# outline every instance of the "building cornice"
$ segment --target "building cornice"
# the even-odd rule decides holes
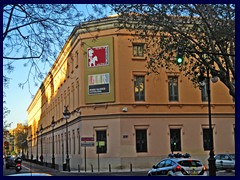
[[[27,110],[28,112],[36,100],[37,102],[42,95],[42,94],[45,90],[44,88],[49,84],[50,72],[55,72],[56,68],[62,66],[65,61],[61,59],[66,59],[66,58],[72,51],[77,41],[79,41],[78,37],[82,34],[84,34],[96,31],[102,31],[104,30],[117,28],[119,24],[118,22],[118,18],[116,17],[108,17],[106,18],[101,19],[85,22],[81,24],[80,24],[73,29],[70,35],[59,54],[44,80],[43,81],[36,93],[32,101],[28,107]]]

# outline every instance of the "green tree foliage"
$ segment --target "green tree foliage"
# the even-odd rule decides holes
[[[198,86],[198,78],[202,66],[209,68],[212,74],[217,74],[222,83],[229,89],[229,93],[235,98],[235,28],[235,5],[229,4],[112,4],[111,7],[119,16],[119,20],[122,28],[126,28],[135,35],[133,42],[137,39],[145,43],[145,53],[147,57],[147,67],[150,73],[159,73],[162,67],[169,68],[175,63],[176,50],[180,46],[184,48],[185,57],[184,62],[179,69],[193,82],[194,86]],[[155,51],[151,51],[153,47]]]
[[[16,139],[16,144],[15,144],[18,149],[22,149],[22,150],[27,148],[27,142],[26,144],[27,140],[27,131],[23,132],[25,131],[18,131],[18,133],[17,131],[15,135]]]

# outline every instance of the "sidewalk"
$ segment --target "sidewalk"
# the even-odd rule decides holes
[[[110,169],[112,170],[106,169],[101,169],[99,172],[97,168],[93,168],[93,170],[92,170],[89,168],[88,167],[85,172],[85,169],[80,169],[80,171],[76,169],[71,170],[70,172],[68,171],[63,171],[62,167],[56,168],[58,167],[57,165],[55,169],[51,168],[51,164],[49,163],[44,163],[44,165],[42,165],[39,163],[37,163],[29,161],[23,161],[23,165],[26,164],[31,164],[31,166],[38,167],[42,169],[57,171],[61,172],[62,173],[116,173],[123,173],[140,172],[144,172],[146,173],[150,170],[146,168],[144,169],[133,168],[131,169]]]
[[[133,168],[132,171],[131,171],[127,169],[113,169],[110,171],[107,169],[100,170],[99,172],[98,171],[98,169],[95,169],[92,171],[88,169],[86,171],[81,169],[80,172],[77,170],[72,170],[69,172],[74,173],[108,173],[121,172],[127,173],[130,172],[128,173],[135,172],[146,172],[146,173],[150,170],[148,169],[137,169]],[[69,173],[68,171],[58,170],[59,171],[65,173],[63,172],[68,173]]]

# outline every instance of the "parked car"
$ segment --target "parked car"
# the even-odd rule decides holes
[[[13,174],[7,176],[53,176],[51,174],[45,173],[16,173],[18,174]]]
[[[235,154],[217,154],[216,156],[215,154],[216,164],[216,169],[219,170],[235,170]]]
[[[162,160],[151,168],[148,172],[148,176],[207,176],[207,174],[206,167],[202,164],[200,160],[196,159],[192,159],[189,154],[184,155],[186,156],[179,154],[174,155],[170,154],[169,157]]]

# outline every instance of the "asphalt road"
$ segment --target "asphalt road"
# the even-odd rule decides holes
[[[24,161],[23,160],[22,169],[19,173],[28,173],[32,172],[45,173],[51,174],[53,176],[147,176],[147,172],[146,170],[142,170],[130,172],[125,171],[113,172],[82,172],[73,171],[69,172],[56,170],[48,167],[42,166],[37,164]],[[6,176],[12,174],[16,174],[15,168],[13,167],[7,170],[3,164],[3,175]],[[228,172],[224,171],[217,171],[217,176],[235,176],[235,171]]]

